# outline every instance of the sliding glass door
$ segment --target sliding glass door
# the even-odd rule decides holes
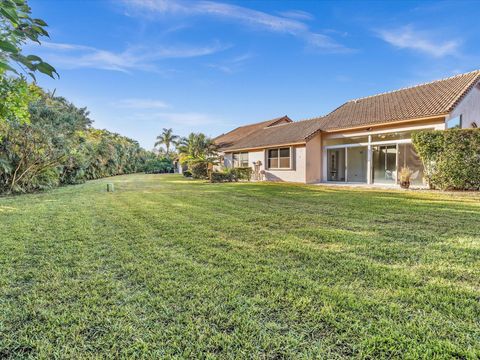
[[[328,149],[327,154],[328,164],[327,162],[328,181],[345,182],[356,182],[367,183],[368,165],[367,161],[368,155],[368,146],[353,146],[355,147]]]
[[[368,146],[356,146],[347,148],[347,182],[354,182],[365,183],[367,182],[368,166],[367,162],[368,156]]]
[[[378,145],[372,147],[373,153],[372,161],[373,169],[373,183],[396,183],[397,179],[397,145]]]
[[[336,181],[343,182],[345,181],[346,159],[345,148],[340,148],[336,149],[329,149],[327,152],[328,164],[327,162],[328,169],[328,173],[327,177],[328,181]]]

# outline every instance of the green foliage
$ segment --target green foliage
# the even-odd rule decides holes
[[[0,198],[0,359],[200,359],[480,359],[479,291],[480,193],[402,192],[395,190],[335,187],[263,182],[212,184],[171,175],[154,176],[136,174],[90,182],[74,188],[66,187],[42,194]],[[106,193],[107,182],[114,184],[115,193]]]
[[[170,129],[164,128],[163,127],[163,131],[161,135],[157,136],[157,140],[154,146],[155,147],[163,145],[165,145],[166,150],[165,154],[167,158],[168,157],[170,156],[170,151],[171,145],[176,143],[176,142],[179,138],[178,136],[173,134],[173,129],[169,128]]]
[[[136,172],[143,170],[146,161],[151,155],[140,147],[136,141],[105,130],[97,130],[91,127],[92,123],[85,108],[78,108],[63,98],[44,93],[38,87],[27,91],[25,98],[29,100],[36,99],[29,104],[28,113],[29,121],[11,121],[4,123],[0,133],[0,193],[28,192],[47,189],[63,184],[78,184],[90,179]]]
[[[210,174],[210,180],[212,183],[231,182],[233,181],[233,174],[230,172],[221,172],[215,171]]]
[[[177,145],[177,149],[180,157],[180,161],[187,164],[199,161],[205,161],[212,164],[216,163],[218,155],[217,154],[217,148],[215,144],[212,139],[208,138],[205,134],[199,133],[190,133],[189,136],[180,140]]]
[[[192,175],[191,171],[185,170],[187,171],[183,171],[183,176],[186,177],[192,177]]]
[[[253,170],[249,167],[237,167],[231,169],[231,172],[234,180],[237,181],[243,180],[250,181],[252,174]]]
[[[189,167],[189,169],[194,179],[207,179],[208,177],[208,169],[209,163],[206,161],[198,160],[194,162],[190,162]]]
[[[249,167],[238,167],[234,168],[228,168],[223,171],[218,172],[211,172],[210,177],[211,182],[229,182],[236,181],[234,182],[243,181],[250,181],[252,174],[252,169]]]
[[[148,160],[145,166],[144,171],[144,172],[148,174],[169,173],[173,172],[174,168],[173,161],[169,158],[166,157],[162,158],[157,158]]]
[[[423,161],[425,169],[425,175],[431,187],[446,190],[480,190],[480,129],[452,129],[443,131],[425,131],[414,134],[412,140],[417,152]]]
[[[29,85],[23,78],[7,78],[0,76],[0,137],[2,129],[4,132],[6,127],[11,124],[19,124],[28,123],[30,119],[29,104],[38,98],[38,94],[33,85]]]
[[[21,48],[27,41],[32,41],[40,44],[40,38],[50,36],[45,29],[47,25],[42,19],[31,18],[31,9],[26,0],[0,0],[0,77],[8,71],[17,74],[17,70],[12,65],[17,65],[34,78],[34,73],[37,72],[43,73],[53,78],[58,75],[55,69],[49,64],[45,62],[39,57],[35,55],[26,55],[22,53]]]

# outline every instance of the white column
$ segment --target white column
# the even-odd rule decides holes
[[[372,170],[373,172],[372,165],[372,152],[371,139],[371,135],[369,135],[368,138],[367,157],[367,184],[372,184]]]

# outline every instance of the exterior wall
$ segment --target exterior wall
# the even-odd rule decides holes
[[[472,128],[472,122],[475,122],[480,128],[480,92],[479,83],[470,91],[456,107],[447,118],[447,120],[454,118],[458,116],[462,115],[462,128]]]
[[[292,146],[292,156],[293,170],[274,170],[266,169],[266,149],[250,151],[248,153],[248,158],[249,166],[253,167],[253,163],[259,161],[262,163],[260,170],[265,171],[264,179],[268,181],[278,181],[297,182],[306,183],[306,146]],[[224,153],[224,163],[225,167],[233,167],[232,153]],[[320,150],[317,147],[317,152]]]
[[[306,183],[306,146],[298,146],[296,147],[292,147],[293,154],[292,158],[293,162],[293,170],[273,170],[265,169],[265,180],[272,181],[276,181],[297,182]],[[262,163],[264,164],[262,167],[264,170],[266,159],[265,157]]]
[[[322,142],[321,133],[318,133],[306,143],[306,183],[316,183],[321,181],[322,157]]]
[[[377,127],[374,128],[370,131],[350,131],[330,133],[323,133],[321,138],[322,142],[321,152],[322,162],[321,167],[322,171],[321,178],[321,182],[327,182],[328,171],[327,156],[327,151],[323,147],[323,141],[332,138],[340,138],[350,136],[366,136],[385,132],[395,132],[410,131],[430,129],[441,130],[445,128],[445,118],[437,118],[439,119],[424,121],[418,121],[413,123],[401,125],[393,125]],[[371,158],[367,161],[371,162]],[[368,180],[368,173],[367,178]]]

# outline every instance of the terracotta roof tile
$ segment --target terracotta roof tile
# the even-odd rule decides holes
[[[221,151],[227,151],[247,149],[278,145],[300,143],[304,143],[308,137],[319,131],[319,119],[313,119],[311,120],[307,120],[287,123],[283,123],[267,127],[263,127],[235,142],[229,146],[222,147]]]
[[[325,116],[296,122],[292,122],[287,116],[241,127],[214,139],[222,151],[230,151],[306,142],[309,137],[318,131],[328,131],[388,123],[397,121],[408,120],[445,115],[452,111],[463,98],[480,80],[480,70],[424,84],[372,96],[349,101]]]
[[[480,79],[480,70],[429,83],[350,101],[344,104],[323,118],[320,125],[322,130],[330,130],[355,127],[359,126],[381,124],[390,122],[442,115],[449,113],[460,102],[463,97]]]
[[[219,146],[220,149],[231,147],[236,143],[241,140],[251,135],[257,131],[266,127],[274,125],[280,123],[291,123],[292,121],[288,116],[284,116],[273,119],[257,123],[247,125],[239,127],[225,134],[219,136],[214,139],[215,143]]]

